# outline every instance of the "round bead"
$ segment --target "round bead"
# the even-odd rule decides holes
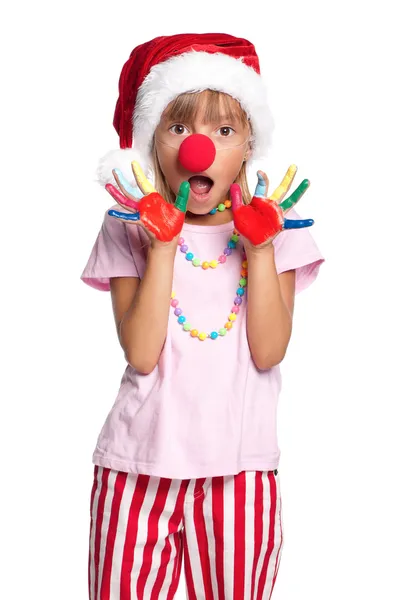
[[[186,253],[188,249],[188,246],[185,244],[184,244],[180,246],[180,251],[184,253]]]
[[[229,321],[226,323],[225,323],[224,327],[228,330],[232,329],[233,323]]]
[[[234,301],[234,304],[239,306],[242,302],[242,298],[239,296],[237,296]]]
[[[207,269],[209,268],[209,262],[206,262],[206,261],[202,263],[202,268],[206,270]]]
[[[174,313],[176,316],[180,316],[182,313],[182,309],[180,308],[176,308],[174,312]]]
[[[190,332],[191,337],[197,337],[198,335],[198,330],[196,329],[192,329]]]
[[[226,256],[224,255],[220,255],[218,259],[219,263],[223,264],[224,263],[226,262]]]
[[[179,303],[178,299],[174,298],[171,302],[171,306],[175,308],[176,307],[177,307]]]
[[[216,260],[212,260],[210,263],[210,267],[213,268],[213,269],[217,267],[218,263]]]
[[[235,321],[237,317],[238,316],[234,313],[231,313],[228,318],[230,322],[231,321]],[[181,316],[180,318],[182,318]]]
[[[234,305],[231,310],[232,313],[238,314],[240,309],[239,310],[239,306],[235,305]]]
[[[210,338],[214,340],[215,339],[217,339],[218,335],[218,333],[214,331],[212,333],[211,331]]]
[[[239,236],[235,234],[234,233],[231,237],[231,240],[235,242],[238,242],[239,238]]]
[[[198,334],[200,335],[198,336],[201,341],[205,340],[207,338],[207,334],[202,332]]]
[[[228,247],[232,249],[236,248],[236,242],[230,240],[228,243]]]
[[[248,273],[248,270],[246,269],[242,269],[241,272],[242,277],[247,277]]]
[[[179,237],[178,244],[179,246],[180,244],[180,246],[184,244],[184,239],[183,237]]]
[[[173,291],[171,294],[171,299],[175,298],[176,293]]]
[[[239,282],[239,284],[241,287],[245,287],[247,285],[247,281],[246,278],[241,278]]]
[[[217,208],[218,208],[219,211],[222,212],[225,210],[225,205],[224,203],[220,203]]]
[[[184,323],[183,327],[184,331],[190,331],[191,327],[192,326],[188,323]]]
[[[224,204],[226,208],[230,208],[232,204],[233,203],[229,200],[226,200],[224,203]]]
[[[200,266],[200,259],[198,258],[194,258],[192,261],[192,263],[195,267]]]
[[[225,254],[223,255],[230,256],[232,254],[232,250],[229,248],[225,248],[223,252]]]
[[[189,261],[191,261],[194,257],[193,253],[189,252],[186,255],[186,259]]]
[[[246,260],[245,259],[242,263],[242,268],[247,269],[248,267],[248,261]]]
[[[214,215],[217,211],[216,207],[215,209],[214,207],[209,213],[210,215]]]
[[[238,288],[237,291],[237,295],[242,296],[243,296],[245,292],[244,288]]]
[[[220,336],[225,336],[227,332],[227,329],[225,328],[221,328],[218,333],[219,333]]]
[[[182,324],[186,321],[186,317],[182,315],[178,317],[178,323]]]

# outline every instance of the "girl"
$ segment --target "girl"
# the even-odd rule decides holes
[[[280,456],[276,434],[276,410],[281,383],[279,367],[291,337],[294,296],[315,281],[323,258],[308,229],[313,220],[301,221],[293,207],[310,183],[305,180],[289,198],[285,198],[297,169],[292,165],[280,185],[271,196],[266,174],[260,170],[253,199],[246,178],[246,166],[266,152],[273,126],[254,46],[246,40],[223,34],[178,35],[157,38],[136,48],[122,69],[114,121],[121,149],[107,154],[99,166],[99,179],[117,202],[107,213],[81,278],[88,285],[111,293],[116,329],[127,363],[118,394],[97,441],[92,493],[89,559],[89,599],[173,599],[178,586],[183,558],[187,592],[189,599],[258,600],[271,598],[280,562],[283,542],[280,481],[277,468]]]

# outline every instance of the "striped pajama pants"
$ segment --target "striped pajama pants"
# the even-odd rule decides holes
[[[91,515],[88,571],[90,600],[170,600],[174,598],[178,587],[183,559],[187,599],[192,600],[270,600],[279,568],[283,542],[281,497],[278,471],[243,471],[236,475],[181,480],[122,472],[95,465],[94,470],[94,481],[91,494],[90,517]]]

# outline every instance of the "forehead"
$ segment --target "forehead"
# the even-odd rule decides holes
[[[210,90],[206,90],[198,93],[186,93],[178,96],[167,106],[162,115],[162,119],[167,121],[174,120],[179,120],[187,123],[200,122],[206,124],[211,124],[226,121],[244,126],[248,124],[248,120],[245,112],[240,105],[239,102],[230,96],[221,92]]]

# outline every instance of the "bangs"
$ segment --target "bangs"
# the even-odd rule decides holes
[[[250,124],[246,114],[237,100],[236,100],[229,95],[215,90],[205,90],[201,92],[187,93],[181,94],[174,99],[165,110],[164,115],[169,119],[173,121],[180,121],[186,123],[192,123],[195,119],[199,111],[204,108],[204,114],[203,119],[205,124],[209,124],[219,122],[226,120],[230,122],[237,122],[244,126]],[[203,104],[203,97],[205,101]]]

